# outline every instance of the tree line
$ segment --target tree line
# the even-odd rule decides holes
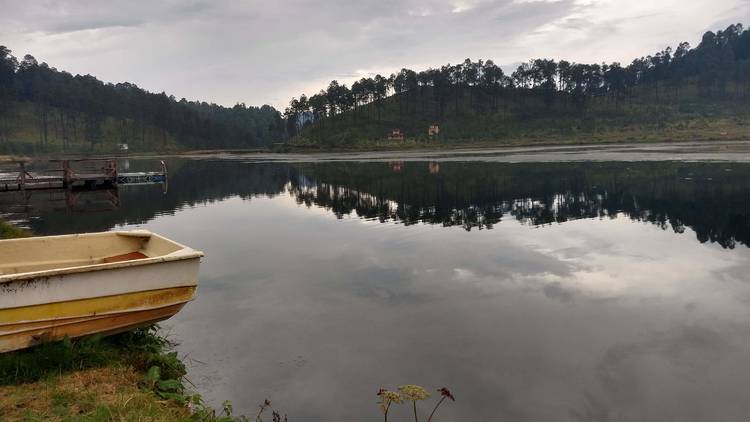
[[[498,99],[512,97],[522,102],[527,97],[541,98],[548,108],[561,101],[570,110],[584,110],[590,99],[601,96],[607,99],[617,108],[621,101],[639,97],[662,101],[678,99],[686,86],[696,87],[701,95],[722,97],[733,96],[745,99],[750,92],[750,30],[745,30],[740,23],[716,32],[706,32],[698,46],[693,48],[686,41],[673,48],[669,47],[652,55],[635,59],[628,66],[617,63],[587,64],[571,62],[565,60],[535,59],[521,65],[509,75],[491,60],[466,60],[462,63],[417,71],[405,68],[387,77],[380,75],[355,81],[350,87],[335,80],[325,89],[311,96],[303,95],[293,98],[285,112],[289,134],[294,137],[306,124],[317,123],[325,126],[325,121],[343,113],[350,113],[353,120],[357,119],[361,108],[366,105],[366,117],[379,119],[386,97],[397,96],[399,114],[416,111],[417,103],[426,101],[427,91],[435,102],[436,118],[442,117],[449,101],[455,101],[454,109],[458,111],[468,95],[468,107],[473,111],[498,112]]]
[[[74,75],[39,62],[29,54],[19,61],[6,46],[0,46],[0,141],[8,141],[8,119],[14,108],[25,102],[33,103],[38,133],[38,144],[48,147],[52,125],[59,132],[63,149],[80,142],[93,146],[104,141],[102,131],[104,119],[115,119],[119,133],[119,141],[147,149],[162,148],[169,137],[185,147],[217,148],[237,148],[267,146],[284,138],[285,130],[281,114],[271,106],[253,107],[241,103],[230,108],[211,103],[177,99],[164,93],[152,93],[130,83],[105,83],[90,75]]]

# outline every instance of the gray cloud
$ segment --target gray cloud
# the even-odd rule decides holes
[[[155,2],[139,0],[129,1],[117,0],[105,3],[91,0],[82,0],[73,2],[49,1],[31,2],[21,5],[16,2],[1,2],[4,11],[11,10],[1,20],[10,32],[31,33],[39,33],[40,36],[121,27],[132,27],[139,26],[152,22],[162,22],[166,20],[180,20],[211,10],[211,3],[198,1],[175,2],[171,1]]]
[[[237,102],[283,106],[291,96],[318,91],[334,78],[347,82],[371,73],[391,73],[404,66],[418,69],[471,58],[490,58],[504,66],[538,56],[563,57],[579,61],[619,60],[624,62],[681,40],[697,41],[703,31],[721,23],[740,21],[750,16],[750,10],[743,0],[724,0],[683,3],[677,0],[658,2],[633,2],[622,0],[447,0],[319,1],[301,0],[279,2],[181,1],[176,0],[54,1],[28,2],[0,0],[0,43],[8,45],[19,57],[28,52],[56,67],[76,73],[91,73],[107,81],[131,81],[151,91],[166,91],[180,97],[210,100],[227,105]]]

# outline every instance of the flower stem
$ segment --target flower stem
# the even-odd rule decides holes
[[[430,415],[427,422],[431,422],[433,417],[433,416],[438,408],[446,398],[444,395],[438,402],[433,409],[433,410]]]
[[[416,405],[416,401],[413,401],[413,406],[415,422],[418,422],[418,419]]]

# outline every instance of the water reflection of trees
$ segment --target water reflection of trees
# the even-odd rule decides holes
[[[614,218],[620,214],[682,233],[686,227],[692,228],[701,242],[712,241],[730,249],[737,243],[750,244],[750,167],[738,164],[678,163],[566,163],[542,164],[464,163],[441,163],[439,173],[428,163],[410,162],[401,166],[396,173],[389,165],[378,163],[327,163],[301,165],[296,168],[314,183],[299,185],[292,183],[290,190],[300,203],[324,207],[339,216],[355,213],[360,217],[384,221],[396,221],[407,225],[421,223],[459,226],[465,229],[490,229],[505,217],[511,217],[525,224],[542,225],[584,218]]]
[[[159,186],[123,188],[119,191],[120,207],[108,212],[80,214],[43,207],[43,200],[35,201],[28,217],[31,227],[38,233],[60,233],[107,230],[119,224],[142,224],[160,215],[233,197],[249,200],[257,196],[275,196],[286,193],[291,194],[299,204],[326,208],[339,217],[355,214],[362,218],[408,225],[423,223],[471,229],[490,229],[503,219],[512,218],[524,224],[543,225],[585,218],[612,218],[622,215],[680,233],[688,227],[694,230],[701,242],[715,242],[730,249],[737,243],[750,244],[750,166],[741,164],[681,163],[565,163],[523,164],[460,162],[403,162],[394,170],[392,163],[359,163],[347,162],[292,164],[178,160],[170,163],[170,189],[165,195]]]

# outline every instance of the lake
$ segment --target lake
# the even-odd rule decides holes
[[[674,155],[651,155],[646,161],[554,159],[511,160],[472,155],[425,157],[404,155],[405,159],[392,156],[282,159],[248,155],[171,159],[169,185],[124,186],[113,192],[6,194],[0,196],[0,210],[9,218],[23,222],[39,235],[140,228],[151,230],[205,252],[197,299],[163,326],[189,364],[189,378],[214,406],[231,399],[237,412],[255,416],[257,405],[267,398],[292,421],[380,421],[376,391],[404,384],[451,388],[457,400],[441,409],[440,420],[579,421],[669,421],[744,420],[750,412],[750,175],[750,164],[737,161],[674,160]],[[158,161],[130,159],[120,164],[134,170],[152,170]],[[410,408],[403,405],[392,410],[391,420],[408,420]]]

